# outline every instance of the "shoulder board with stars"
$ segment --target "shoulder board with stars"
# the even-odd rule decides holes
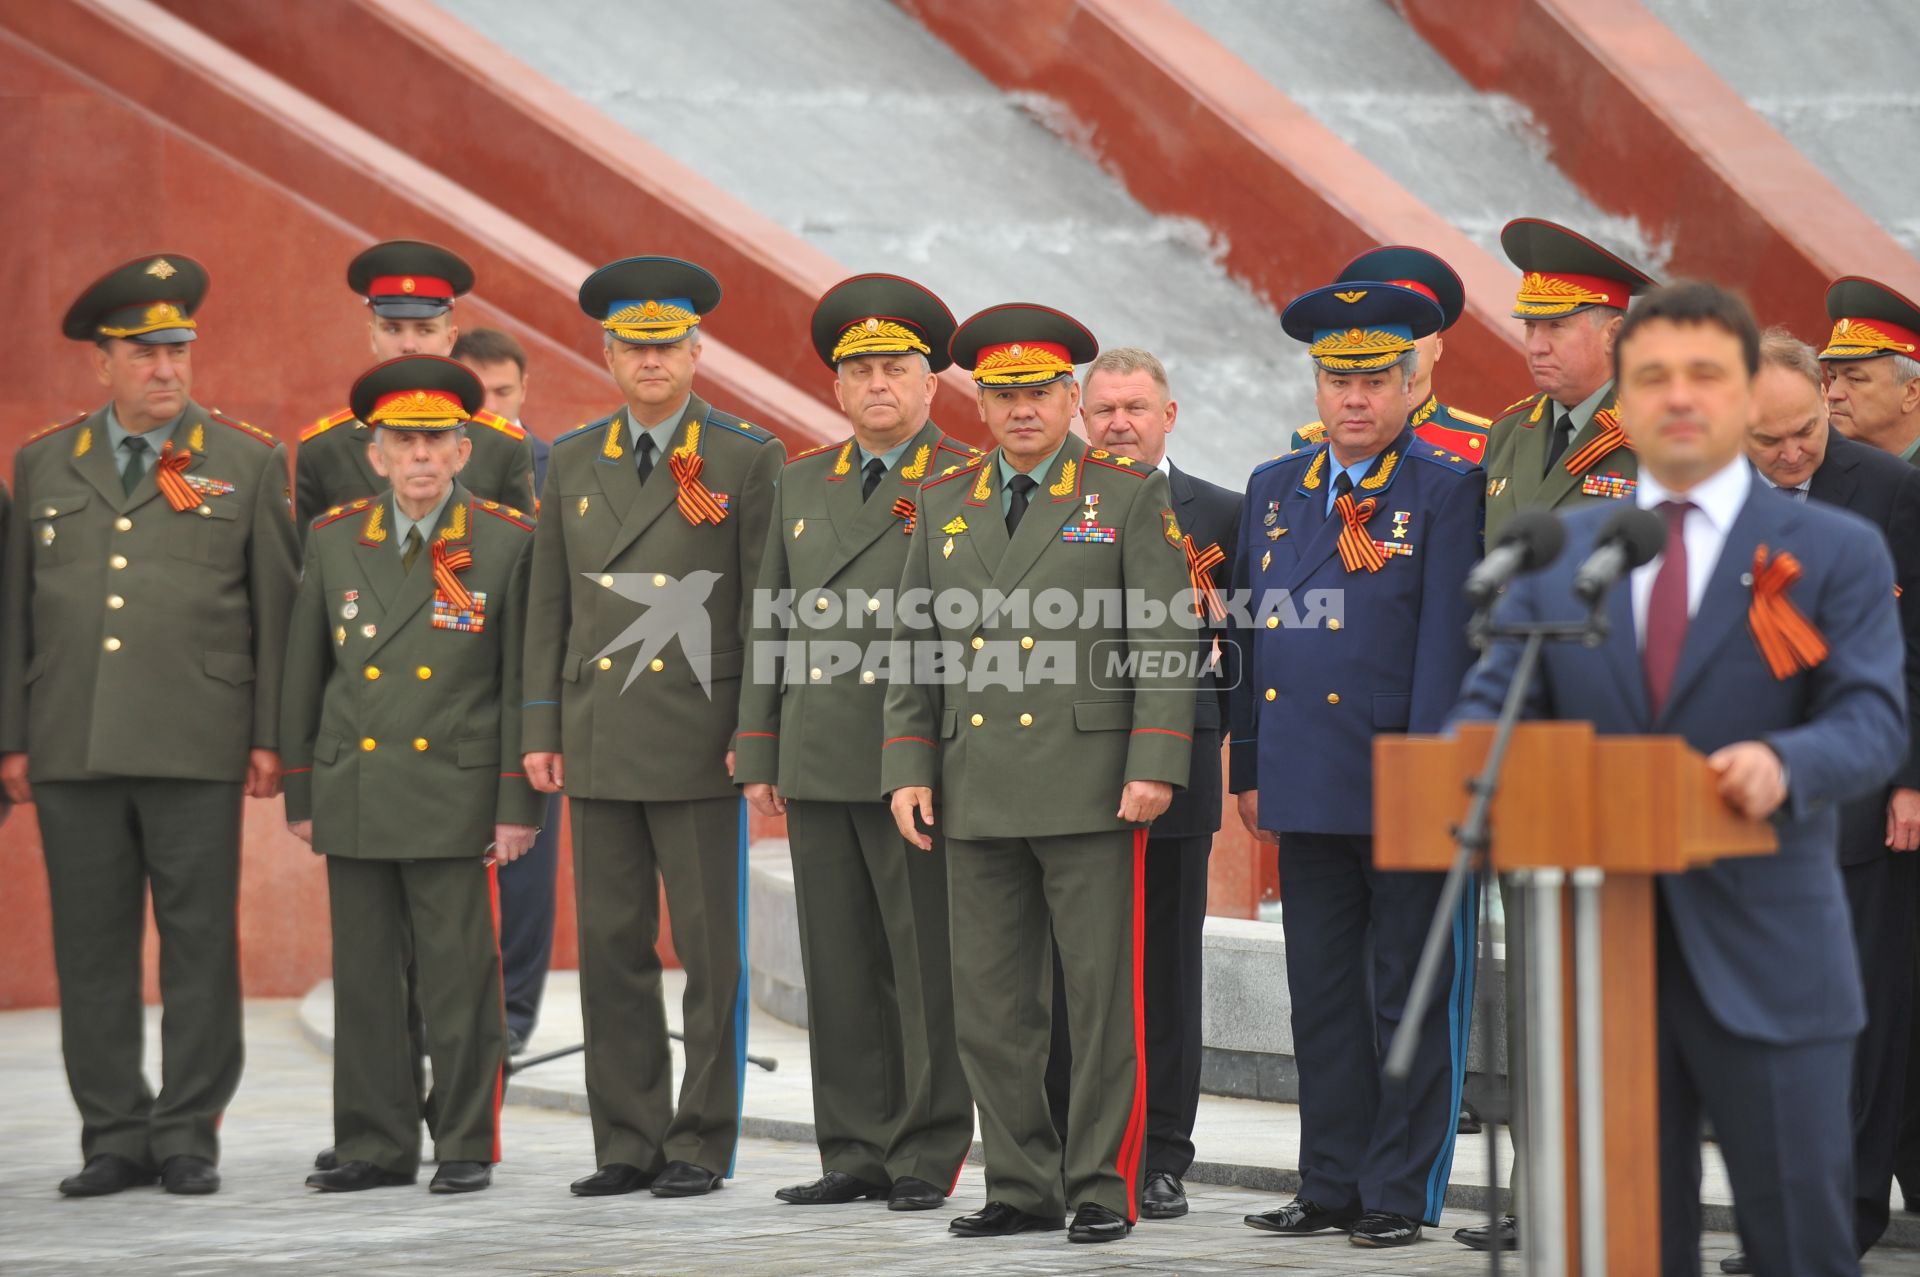
[[[1538,401],[1544,397],[1544,392],[1536,391],[1516,401],[1500,411],[1495,420],[1503,419],[1521,410],[1533,407]]]
[[[268,432],[251,424],[226,415],[217,409],[212,409],[207,413],[210,419],[268,446],[277,446],[279,442],[277,438]]]
[[[316,519],[312,525],[315,530],[326,527],[331,524],[363,511],[373,502],[374,498],[365,497],[346,504],[332,507]]]
[[[1420,445],[1420,441],[1415,439],[1414,444],[1408,451],[1408,457],[1438,465],[1445,469],[1462,474],[1474,472],[1480,468],[1477,459],[1468,458],[1441,448]]]
[[[1092,449],[1085,454],[1089,464],[1097,465],[1129,474],[1137,478],[1156,471],[1155,467],[1146,466],[1129,457],[1119,456],[1104,449]]]
[[[773,441],[775,437],[770,431],[717,409],[711,409],[706,418],[707,424],[718,427],[758,444],[762,444]]]
[[[523,530],[529,532],[534,530],[525,513],[515,508],[496,501],[476,498],[472,503],[475,508],[490,514]]]
[[[521,427],[489,411],[483,410],[471,417],[472,423],[489,427],[516,440],[526,439],[526,431]]]
[[[29,444],[75,426],[86,420],[93,413],[89,412],[83,412],[67,421],[53,423],[29,436],[24,442]]]
[[[1277,468],[1289,462],[1303,461],[1312,456],[1318,451],[1319,445],[1305,445],[1291,451],[1279,454],[1258,464],[1250,474],[1256,476],[1266,471]]]
[[[304,443],[337,426],[354,420],[351,408],[345,408],[335,413],[321,418],[305,429],[299,436],[299,441]]]
[[[923,491],[960,475],[970,475],[977,470],[986,454],[980,454],[957,464],[949,465],[939,474],[920,484]]]
[[[560,435],[553,441],[554,445],[566,442],[576,437],[603,430],[615,414],[609,414],[592,422],[578,426]]]
[[[844,445],[845,440],[837,440],[812,447],[800,452],[790,457],[787,463],[790,466],[798,462],[838,449]]]
[[[1309,444],[1316,444],[1324,440],[1327,428],[1322,421],[1314,421],[1299,428],[1295,433],[1305,442]]]

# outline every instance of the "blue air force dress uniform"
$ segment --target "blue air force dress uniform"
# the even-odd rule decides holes
[[[1247,1222],[1272,1231],[1301,1232],[1354,1225],[1364,1213],[1401,1217],[1375,1229],[1377,1245],[1408,1241],[1439,1218],[1449,1173],[1465,1061],[1476,909],[1471,889],[1460,902],[1454,937],[1411,1076],[1395,1083],[1381,1075],[1381,1054],[1399,1021],[1416,961],[1441,889],[1441,874],[1379,873],[1372,864],[1372,740],[1380,734],[1440,729],[1471,660],[1462,585],[1480,551],[1484,483],[1471,463],[1427,445],[1404,428],[1383,450],[1343,466],[1326,443],[1269,461],[1252,474],[1242,517],[1234,589],[1252,591],[1251,631],[1236,632],[1244,672],[1232,698],[1230,789],[1258,791],[1260,824],[1281,834],[1280,868],[1293,1032],[1300,1079],[1302,1187],[1294,1204]],[[1313,290],[1287,307],[1282,322],[1328,373],[1350,374],[1391,366],[1441,319],[1433,301],[1395,285],[1358,282]]]
[[[784,450],[772,434],[691,396],[663,447],[623,409],[554,441],[535,543],[524,684],[523,751],[563,753],[573,835],[589,1102],[599,1171],[573,1187],[584,1196],[624,1193],[648,1183],[659,1197],[704,1194],[733,1172],[744,1065],[748,989],[745,956],[746,815],[724,761],[733,744],[751,604]],[[618,342],[666,344],[687,340],[720,297],[719,285],[705,269],[673,258],[639,257],[604,266],[581,285],[579,304]],[[676,1107],[656,945],[664,882],[676,950],[685,969],[686,1067]]]
[[[1383,246],[1358,255],[1340,273],[1334,282],[1383,281],[1421,293],[1440,306],[1442,313],[1441,332],[1451,329],[1464,311],[1465,298],[1463,282],[1447,262],[1429,251],[1409,246]],[[1441,402],[1433,391],[1412,411],[1408,424],[1418,439],[1431,447],[1445,449],[1449,455],[1477,463],[1483,461],[1490,420]],[[1326,424],[1317,420],[1292,433],[1288,451],[1325,442]]]

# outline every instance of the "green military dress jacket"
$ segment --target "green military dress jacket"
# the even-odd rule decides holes
[[[565,789],[572,798],[675,802],[736,795],[723,761],[735,731],[753,592],[785,450],[768,431],[713,408],[693,395],[645,486],[639,480],[626,408],[555,440],[547,465],[545,513],[536,532],[525,672],[522,750],[565,753]],[[673,471],[676,457],[692,477],[683,485]]]
[[[314,820],[312,847],[327,855],[376,860],[480,857],[493,840],[494,824],[539,825],[547,803],[526,781],[518,749],[524,628],[533,536],[522,512],[475,496],[457,483],[430,537],[409,571],[404,568],[390,492],[356,501],[316,521],[307,540],[304,571],[289,634],[281,734],[288,821]],[[445,545],[446,568],[472,597],[471,607],[443,587],[434,568],[435,545]]]
[[[1490,427],[1485,468],[1488,475],[1485,528],[1486,544],[1491,546],[1508,520],[1520,510],[1533,507],[1567,509],[1600,500],[1632,500],[1637,478],[1637,457],[1619,430],[1617,390],[1610,387],[1590,421],[1575,435],[1567,449],[1543,477],[1550,441],[1553,407],[1543,392],[1531,395],[1508,408]]]
[[[28,752],[34,782],[149,776],[239,783],[245,776],[249,749],[277,749],[281,677],[289,611],[297,582],[296,539],[288,505],[288,454],[270,434],[189,402],[171,437],[176,456],[187,456],[172,496],[163,493],[156,461],[128,495],[109,440],[105,407],[31,438],[18,452],[4,579],[4,656],[0,658],[0,752]]]
[[[890,642],[892,611],[886,602],[898,585],[917,518],[921,484],[980,453],[926,423],[869,497],[863,500],[860,454],[853,438],[797,456],[781,473],[759,577],[763,598],[791,591],[792,625],[782,624],[770,607],[756,617],[741,696],[735,781],[776,784],[783,797],[832,802],[881,802],[880,749],[886,683],[879,680],[876,658]],[[836,668],[855,647],[862,653],[857,665]]]
[[[301,433],[295,465],[295,514],[302,538],[313,520],[333,508],[387,490],[390,484],[375,472],[366,453],[374,431],[353,417],[349,408],[319,419]],[[529,512],[537,509],[537,495],[533,489],[532,453],[524,429],[491,412],[478,412],[466,426],[473,452],[459,479],[468,490],[481,498]]]
[[[949,643],[969,675],[955,682],[897,677],[888,688],[884,713],[881,789],[931,785],[939,790],[936,819],[951,838],[979,839],[1077,834],[1130,828],[1115,815],[1126,781],[1162,781],[1183,789],[1189,776],[1196,683],[1195,666],[1162,658],[1127,669],[1126,652],[1191,654],[1198,644],[1191,601],[1182,597],[1191,581],[1164,474],[1086,445],[1070,434],[1048,467],[1013,538],[1004,527],[998,448],[969,466],[926,484],[901,583],[902,596],[918,590],[971,594],[1061,591],[1074,602],[1071,623],[1050,628],[1037,604],[1023,625],[1015,615],[955,627],[940,620],[941,609],[903,607],[892,632],[897,644]],[[1133,617],[1089,600],[1131,592],[1161,604],[1159,617]]]

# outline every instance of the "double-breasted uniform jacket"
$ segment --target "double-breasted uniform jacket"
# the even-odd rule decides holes
[[[546,801],[529,786],[520,763],[519,732],[526,599],[531,566],[532,528],[521,511],[477,498],[458,483],[409,572],[394,534],[391,492],[361,499],[319,519],[308,536],[304,571],[289,638],[281,733],[288,820],[314,820],[313,847],[326,855],[366,859],[478,858],[492,842],[495,824],[539,825]],[[453,580],[472,597],[470,604],[446,588],[435,565],[443,555]]]
[[[1473,656],[1466,634],[1470,613],[1461,589],[1481,550],[1482,480],[1477,467],[1421,443],[1406,429],[1376,457],[1352,492],[1365,516],[1364,531],[1383,560],[1377,570],[1348,570],[1338,547],[1345,523],[1326,503],[1336,470],[1328,444],[1284,455],[1259,466],[1251,477],[1242,519],[1235,588],[1251,590],[1250,631],[1235,629],[1243,672],[1232,698],[1230,788],[1236,793],[1258,788],[1262,827],[1287,832],[1364,835],[1372,832],[1372,739],[1377,733],[1436,732],[1445,722]]]
[[[105,407],[34,437],[18,453],[5,573],[4,673],[0,673],[0,751],[29,753],[33,781],[58,781],[127,776],[238,782],[246,775],[248,750],[277,748],[282,664],[297,567],[285,448],[266,432],[189,402],[171,437],[175,450],[165,467],[156,458],[128,495],[109,440]]]
[[[386,490],[390,485],[373,470],[366,451],[375,433],[345,408],[316,421],[301,433],[295,465],[295,516],[302,537],[315,519],[333,508]],[[474,495],[528,512],[536,509],[532,454],[525,429],[490,412],[476,412],[466,427],[473,449],[468,463],[461,473],[461,482]]]
[[[1576,434],[1549,472],[1546,468],[1555,405],[1540,391],[1508,407],[1490,426],[1486,462],[1486,536],[1491,544],[1515,512],[1535,506],[1567,510],[1590,502],[1630,498],[1637,483],[1637,458],[1618,423],[1618,391],[1610,384],[1591,420]]]
[[[647,483],[640,484],[626,408],[554,441],[535,544],[526,659],[522,750],[565,753],[566,789],[571,798],[672,801],[736,796],[723,760],[735,730],[752,601],[784,449],[770,433],[711,407],[696,395],[692,397]],[[698,474],[683,484],[672,470],[675,460]]]
[[[1002,515],[998,449],[925,486],[900,590],[972,596],[1023,591],[1035,605],[1025,619],[1010,609],[963,626],[942,621],[940,608],[902,609],[893,629],[895,642],[950,644],[966,673],[956,682],[896,678],[887,689],[881,787],[930,786],[942,794],[937,816],[951,839],[1029,838],[1129,829],[1116,813],[1123,784],[1135,780],[1188,783],[1196,683],[1185,662],[1198,641],[1187,599],[1188,569],[1166,478],[1156,470],[1087,446],[1069,434],[1041,478],[1014,536],[1009,538]],[[1040,595],[1048,590],[1072,597],[1076,610],[1067,624],[1048,626]],[[1140,661],[1131,671],[1111,657],[1120,653],[1178,653],[1181,660]],[[1126,615],[1127,593],[1147,603],[1138,616]],[[1120,603],[1118,614],[1099,605],[1103,592]]]
[[[759,577],[760,594],[770,600],[792,590],[790,626],[768,607],[755,618],[741,698],[735,781],[774,783],[785,798],[841,802],[881,802],[880,747],[886,684],[878,669],[891,637],[891,598],[898,584],[918,517],[922,484],[980,453],[927,422],[865,501],[859,451],[853,438],[798,455],[781,473]],[[850,668],[836,668],[828,654],[849,655],[857,648],[861,659]]]

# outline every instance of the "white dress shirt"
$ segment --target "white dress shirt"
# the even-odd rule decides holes
[[[1687,600],[1689,619],[1695,614],[1724,547],[1726,536],[1752,491],[1753,473],[1745,457],[1739,457],[1685,493],[1671,493],[1642,468],[1635,492],[1636,505],[1665,517],[1658,507],[1669,500],[1687,500],[1695,506],[1685,514],[1683,532],[1688,567]],[[1648,608],[1655,578],[1666,557],[1664,552],[1633,571],[1629,579],[1637,644],[1644,646]]]

